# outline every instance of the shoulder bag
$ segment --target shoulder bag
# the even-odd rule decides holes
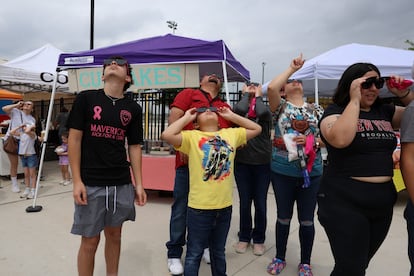
[[[18,153],[18,145],[19,141],[12,135],[10,134],[3,142],[3,149],[6,153],[13,154],[17,155]]]
[[[12,128],[12,120],[10,120],[9,131],[8,129],[9,136],[4,140],[3,141],[3,150],[7,153],[17,155],[18,153],[19,140],[9,133]],[[21,120],[23,123],[23,119],[21,113]]]

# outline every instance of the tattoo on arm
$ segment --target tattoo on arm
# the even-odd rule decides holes
[[[328,123],[327,126],[328,129],[332,128],[335,122],[339,117],[339,115],[337,115],[336,117],[335,115],[335,120],[331,122]]]

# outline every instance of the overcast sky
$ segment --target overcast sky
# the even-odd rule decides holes
[[[252,81],[262,82],[262,62],[267,63],[264,67],[264,80],[268,81],[287,67],[291,59],[302,52],[305,58],[309,59],[333,48],[350,43],[370,44],[405,49],[409,47],[405,40],[414,41],[414,0],[341,0],[231,0],[192,1],[188,0],[156,0],[148,1],[126,0],[95,0],[94,48],[98,48],[143,38],[173,33],[165,21],[172,20],[178,23],[176,35],[208,40],[223,40],[233,54],[250,72]],[[90,0],[15,0],[2,2],[0,10],[0,58],[10,60],[49,43],[65,52],[73,52],[90,49]]]

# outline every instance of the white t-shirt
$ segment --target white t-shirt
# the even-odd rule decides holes
[[[16,108],[13,108],[9,114],[10,118],[10,120],[9,127],[5,136],[4,139],[6,139],[10,134],[9,135],[10,130],[19,126],[23,125],[24,121],[23,116],[23,112],[20,110]],[[19,139],[19,136],[16,136],[17,139]]]

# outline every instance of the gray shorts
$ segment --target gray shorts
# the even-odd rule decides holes
[[[135,192],[132,184],[125,184],[127,185],[98,187],[94,186],[86,186],[88,205],[79,205],[75,203],[74,222],[71,231],[72,234],[80,235],[86,237],[93,237],[99,235],[102,230],[106,227],[116,227],[120,226],[127,220],[135,221],[135,204],[134,206]]]

